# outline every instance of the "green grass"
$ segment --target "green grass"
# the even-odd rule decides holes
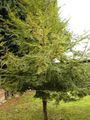
[[[26,94],[21,97],[20,97],[18,101],[14,102],[12,100],[8,101],[4,105],[0,107],[0,120],[43,120],[42,105],[42,103],[40,99],[36,99],[31,96],[34,96],[30,93],[26,93]],[[79,101],[66,103],[62,102],[57,106],[55,105],[54,101],[50,102],[48,102],[48,112],[49,120],[90,120],[90,96],[88,96]]]

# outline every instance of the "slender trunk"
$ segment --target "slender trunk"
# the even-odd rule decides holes
[[[47,109],[47,100],[45,99],[42,100],[43,104],[43,108],[44,120],[48,120]]]

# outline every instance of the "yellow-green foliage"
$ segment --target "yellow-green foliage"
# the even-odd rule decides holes
[[[3,23],[6,24],[8,28],[7,31],[9,30],[10,34],[13,34],[14,37],[12,39],[15,43],[19,47],[16,53],[14,54],[15,56],[12,57],[12,62],[14,57],[14,59],[17,59],[17,56],[21,56],[23,57],[19,59],[21,60],[22,58],[24,61],[28,59],[28,58],[33,59],[34,59],[35,64],[34,64],[36,69],[37,68],[36,72],[39,74],[45,72],[50,64],[52,63],[53,59],[57,58],[60,59],[63,54],[67,51],[69,44],[71,40],[71,33],[66,30],[67,22],[62,21],[58,14],[58,10],[57,3],[55,0],[50,1],[50,0],[39,0],[32,1],[34,0],[28,1],[25,0],[21,1],[18,0],[15,4],[15,2],[7,3],[10,6],[8,6],[5,4],[8,9],[8,15],[9,19],[8,19]],[[10,55],[12,51],[8,49],[8,54],[5,60],[7,60],[11,57],[8,55]],[[17,66],[17,63],[14,62],[13,64]],[[25,61],[29,64],[30,61]],[[22,17],[25,17],[25,19],[22,19]],[[11,25],[13,27],[10,27],[10,23]],[[16,4],[18,4],[18,8],[17,6]],[[9,65],[7,64],[9,69]],[[12,6],[13,4],[13,8]]]

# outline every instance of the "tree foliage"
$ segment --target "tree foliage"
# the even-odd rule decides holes
[[[4,25],[0,27],[2,28],[1,35],[3,38],[2,43],[4,40],[3,46],[6,51],[6,53],[4,56],[4,58],[7,63],[3,62],[5,63],[2,62],[1,66],[2,68],[4,64],[5,65],[7,66],[7,71],[13,73],[17,74],[20,72],[26,72],[30,71],[31,73],[38,74],[45,73],[43,72],[47,71],[49,65],[51,65],[54,58],[60,59],[63,54],[68,48],[67,44],[69,44],[71,36],[71,34],[66,30],[66,26],[67,22],[63,22],[63,21],[59,19],[58,12],[57,3],[55,0],[51,1],[42,0],[40,1],[35,0],[36,6],[35,6],[33,1],[27,1],[27,2],[23,0],[22,2],[18,1],[14,2],[16,1],[9,2],[8,0],[8,5],[2,2],[2,4],[5,8],[3,9],[7,10],[8,8],[7,15],[8,16],[7,20],[3,18],[3,14],[1,18],[3,20],[2,23],[5,24],[5,29],[4,27],[3,29]],[[25,19],[22,19],[18,12],[21,9],[20,13],[23,14],[23,10],[25,12],[24,15]],[[3,30],[4,33],[2,33]],[[1,11],[3,8],[2,6],[2,8]]]

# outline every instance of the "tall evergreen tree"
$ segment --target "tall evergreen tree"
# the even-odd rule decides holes
[[[1,73],[2,85],[5,89],[10,90],[14,92],[24,92],[30,88],[36,90],[36,95],[34,96],[42,98],[43,104],[44,120],[48,120],[47,113],[47,101],[50,97],[51,92],[57,92],[66,93],[71,90],[71,91],[77,87],[77,86],[80,87],[79,82],[84,79],[84,76],[80,77],[84,72],[82,68],[83,66],[77,62],[78,61],[68,59],[65,53],[69,50],[72,45],[72,34],[68,31],[67,30],[67,21],[62,21],[58,13],[57,1],[55,0],[21,0],[23,1],[17,0],[2,0],[0,4],[1,5],[0,10],[0,22],[1,20],[0,27],[0,69]],[[58,64],[56,64],[56,60],[58,60],[61,62]]]

